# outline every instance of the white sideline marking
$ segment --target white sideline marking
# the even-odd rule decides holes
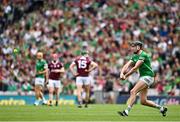
[[[60,121],[45,121],[41,120],[43,121],[0,121],[1,122],[180,122],[180,121],[168,121],[170,120],[164,121],[130,121],[132,120],[128,121],[121,121],[123,120],[117,121],[62,121],[64,120]]]

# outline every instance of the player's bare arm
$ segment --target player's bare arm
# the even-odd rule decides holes
[[[87,70],[87,72],[91,72],[93,70],[98,67],[98,64],[92,61],[90,65],[90,69]]]
[[[143,63],[145,61],[141,60],[138,60],[135,65],[136,66],[132,67],[130,71],[125,74],[125,78],[126,78],[136,71]]]
[[[47,72],[46,68],[45,70],[36,72],[36,74],[45,74]]]
[[[64,73],[65,71],[64,67],[62,67],[59,71],[60,73]]]
[[[57,69],[51,70],[51,72],[60,73],[64,73],[65,71],[64,67],[60,68],[62,69]]]
[[[121,79],[125,79],[124,76],[124,75],[127,70],[133,63],[133,61],[131,60],[127,62],[123,67],[120,73],[120,77]]]
[[[47,67],[45,70],[45,84],[48,84],[48,82],[49,76],[48,78],[49,74],[49,71]]]
[[[77,76],[79,74],[75,71],[74,70],[75,63],[73,63],[75,62],[71,63],[70,68],[70,70],[74,76]]]

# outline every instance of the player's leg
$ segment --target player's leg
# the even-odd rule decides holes
[[[53,99],[53,93],[54,91],[53,82],[50,78],[49,80],[48,86],[49,94],[49,105],[52,106],[53,104],[52,105]]]
[[[44,97],[43,92],[44,88],[45,80],[44,78],[39,78],[39,82],[40,94],[40,98],[42,99],[43,103],[43,104],[47,104],[47,102],[45,98]]]
[[[82,95],[81,97],[82,91],[82,86],[83,84],[82,77],[76,77],[76,81],[77,91],[78,103],[78,107],[82,107]]]
[[[85,85],[84,87],[86,95],[85,100],[85,107],[89,107],[88,106],[90,94],[90,85]]]
[[[60,92],[59,87],[56,87],[55,89],[56,101],[56,106],[58,106],[59,96],[59,90]]]
[[[36,101],[35,99],[34,105],[38,106],[40,101],[40,90],[38,85],[35,85],[35,91]]]
[[[143,89],[148,87],[147,84],[143,83],[145,82],[138,81],[140,82],[137,82],[133,89],[130,91],[130,96],[127,102],[127,108],[122,112],[117,112],[121,115],[124,116],[128,116],[128,114],[130,111],[136,99],[136,97],[137,93],[141,91]]]
[[[77,85],[77,90],[78,102],[78,107],[83,107],[81,106],[82,104],[82,95],[81,97],[82,89],[82,85],[78,84],[80,85]]]
[[[39,95],[38,86],[36,84],[35,89],[35,94],[37,101],[39,99]]]
[[[60,86],[61,82],[59,81],[60,80],[56,81],[55,85],[55,89],[56,101],[56,106],[58,106],[59,96],[60,92],[60,88],[61,84]]]
[[[36,99],[34,103],[34,105],[38,106],[40,102],[40,85],[41,83],[40,78],[35,78],[35,93]]]
[[[156,108],[160,109],[161,107],[161,106],[154,103],[153,101],[147,100],[147,96],[148,88],[143,88],[145,89],[141,90],[140,95],[140,100],[141,104],[147,106]]]
[[[47,103],[46,99],[44,98],[43,89],[44,91],[42,84],[40,87],[40,98],[42,99],[43,103],[43,105],[46,105]]]
[[[89,100],[90,94],[90,78],[88,77],[84,77],[84,81],[83,79],[84,83],[84,89],[86,94],[85,99],[85,107],[88,107]]]
[[[52,106],[53,104],[52,105],[53,100],[53,96],[54,88],[53,87],[49,87],[49,105]]]
[[[166,117],[167,108],[157,104],[152,101],[148,100],[147,101],[147,96],[148,88],[144,88],[146,89],[141,90],[140,94],[140,98],[141,104],[147,106],[151,107],[156,108],[159,110],[160,110],[160,111],[164,117],[165,115]]]

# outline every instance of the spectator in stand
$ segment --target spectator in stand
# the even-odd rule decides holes
[[[88,44],[88,49],[92,52],[92,56],[99,65],[98,71],[93,78],[96,81],[97,87],[104,87],[103,83],[99,82],[102,79],[107,80],[103,78],[108,75],[114,78],[113,83],[115,84],[119,74],[119,70],[128,58],[127,55],[129,51],[127,45],[129,41],[141,40],[146,40],[144,43],[148,53],[150,53],[153,57],[152,65],[155,72],[160,73],[159,79],[163,79],[166,75],[163,71],[168,64],[170,72],[169,77],[176,76],[177,78],[180,76],[178,64],[176,60],[180,60],[180,51],[179,32],[180,30],[178,20],[179,5],[178,1],[162,0],[160,2],[155,0],[147,1],[132,1],[128,0],[124,1],[112,0],[98,0],[64,1],[55,0],[51,1],[44,1],[44,6],[39,8],[37,4],[31,2],[24,2],[23,1],[17,4],[13,2],[12,7],[9,1],[0,6],[0,24],[1,28],[0,41],[0,57],[3,74],[2,86],[7,86],[12,80],[17,84],[22,84],[24,77],[27,77],[29,83],[35,77],[34,70],[35,61],[30,59],[35,59],[35,55],[38,49],[46,52],[45,57],[48,61],[51,53],[53,52],[62,52],[62,55],[65,69],[68,69],[72,59],[79,54],[84,42]],[[13,9],[14,8],[24,11],[22,19],[14,18],[18,15],[16,11],[14,17],[9,16],[9,19],[17,20],[10,23],[6,23],[6,18],[4,15],[4,8],[6,6],[7,12],[11,12],[9,8]],[[68,81],[72,81],[72,74],[66,71],[65,78]],[[18,55],[13,53],[13,49],[20,49]],[[171,80],[166,78],[165,83],[161,83],[158,85],[163,85],[168,83]],[[178,70],[178,74],[172,72]],[[178,86],[177,82],[175,82],[175,86]],[[0,87],[1,91],[4,87]],[[174,88],[179,89],[179,86]]]

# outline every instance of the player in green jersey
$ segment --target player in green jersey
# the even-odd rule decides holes
[[[130,92],[130,96],[127,102],[127,107],[124,111],[120,112],[117,112],[122,116],[128,116],[128,114],[130,111],[135,101],[137,93],[139,93],[140,97],[140,100],[141,104],[146,106],[153,107],[159,109],[163,116],[166,116],[167,108],[159,105],[153,102],[154,101],[147,100],[147,93],[149,86],[153,84],[154,82],[154,73],[152,70],[151,66],[151,62],[150,58],[148,54],[142,50],[143,46],[143,43],[139,41],[133,41],[131,44],[131,49],[133,52],[134,53],[130,60],[124,65],[121,71],[120,75],[120,79],[124,80],[138,69],[139,69],[140,76],[139,80],[136,84],[131,90]],[[128,69],[132,66],[132,67],[129,71]]]
[[[34,105],[38,106],[41,100],[42,100],[43,104],[47,104],[47,102],[44,97],[43,94],[43,89],[45,82],[45,78],[47,81],[48,77],[48,67],[47,63],[43,58],[43,54],[42,52],[38,52],[37,54],[36,69],[35,85],[35,90],[36,102],[35,100]]]

